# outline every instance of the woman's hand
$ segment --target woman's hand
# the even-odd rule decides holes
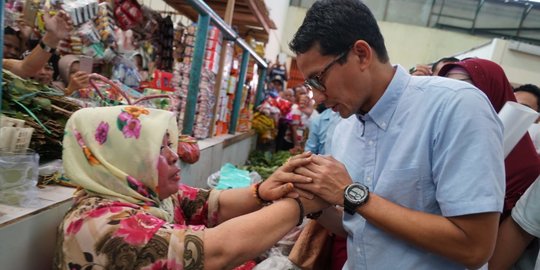
[[[310,199],[314,196],[301,192],[296,192],[294,189],[294,184],[302,183],[305,184],[309,183],[313,180],[308,177],[296,174],[293,171],[297,168],[309,164],[311,161],[312,152],[306,152],[292,157],[284,164],[280,167],[266,180],[259,186],[259,194],[261,198],[266,201],[273,201],[282,198],[286,196],[291,197],[297,197],[299,194]]]
[[[70,81],[66,89],[65,93],[66,95],[70,95],[75,91],[79,90],[79,89],[88,87],[89,83],[89,74],[85,72],[81,71],[79,71],[75,73],[70,77]]]
[[[344,202],[343,192],[347,186],[353,182],[346,168],[342,163],[330,156],[313,155],[311,158],[311,162],[305,166],[299,167],[293,171],[296,173],[312,179],[312,183],[306,184],[298,183],[296,188],[304,190],[324,199],[327,202],[333,205],[338,205],[343,206]]]

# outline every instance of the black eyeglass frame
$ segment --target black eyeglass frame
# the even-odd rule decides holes
[[[336,63],[340,61],[345,57],[347,56],[351,48],[350,48],[340,54],[330,62],[317,74],[308,78],[304,81],[304,85],[309,89],[311,90],[315,89],[319,91],[324,92],[326,91],[326,88],[323,82],[321,81],[326,72]]]

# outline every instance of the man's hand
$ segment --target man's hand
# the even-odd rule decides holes
[[[68,38],[70,33],[73,28],[73,25],[71,20],[65,11],[58,11],[54,16],[50,17],[48,10],[45,10],[43,18],[47,32],[44,37],[44,41],[49,47],[55,48],[60,40]]]
[[[426,65],[419,65],[421,64],[417,65],[416,66],[411,74],[411,75],[416,76],[432,76],[432,71],[430,66]]]
[[[300,183],[295,184],[296,187],[300,189],[314,194],[320,197],[330,204],[343,206],[344,201],[343,194],[345,188],[353,182],[344,165],[332,157],[328,156],[313,155],[311,159],[312,162],[302,167],[295,169],[294,172],[300,175],[313,179],[312,183],[304,184]]]

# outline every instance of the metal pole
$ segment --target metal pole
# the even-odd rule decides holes
[[[3,69],[3,54],[4,34],[4,27],[5,29],[4,20],[4,15],[5,1],[0,7],[0,20],[1,20],[0,24],[1,28],[0,39],[2,46],[0,46],[0,76],[3,80],[3,73],[2,75]],[[0,83],[0,115],[2,112],[2,100],[3,96],[2,94],[3,90],[2,83]]]
[[[533,5],[526,5],[523,11],[518,28],[516,32],[516,37],[518,37],[519,38],[521,30],[522,30],[523,26],[523,24],[528,15],[532,9],[533,7]]]
[[[471,29],[470,33],[474,35],[475,33],[476,22],[480,11],[484,3],[484,0],[479,0],[477,4],[477,6],[474,17]]]
[[[265,80],[267,72],[267,68],[260,67],[260,71],[259,78],[257,86],[256,97],[255,107],[258,107],[264,100],[264,94]]]
[[[242,95],[243,89],[245,82],[247,70],[250,54],[248,50],[244,50],[242,55],[242,59],[239,77],[235,94],[233,105],[233,109],[231,117],[231,121],[229,127],[229,134],[235,134],[236,130],[237,123],[238,121],[240,108],[242,104]]]
[[[192,134],[195,117],[195,114],[198,96],[202,67],[205,53],[208,30],[210,23],[210,16],[206,15],[200,14],[198,20],[198,25],[195,40],[195,45],[190,73],[188,91],[182,133],[183,134],[191,135]]]

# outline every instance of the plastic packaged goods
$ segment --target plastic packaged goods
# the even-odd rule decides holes
[[[37,198],[37,188],[36,186],[38,177],[39,155],[31,150],[21,153],[0,153],[0,171],[3,171],[0,175],[0,203],[25,207],[34,205]]]

